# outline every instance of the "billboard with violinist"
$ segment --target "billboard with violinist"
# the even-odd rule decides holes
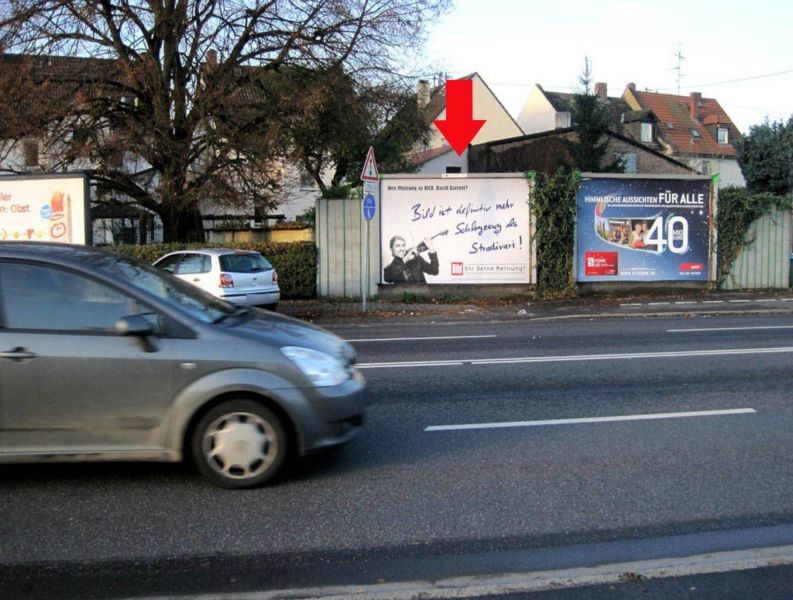
[[[470,284],[533,283],[533,248],[531,219],[528,202],[529,182],[524,175],[455,175],[451,176],[385,175],[381,181],[381,284]]]

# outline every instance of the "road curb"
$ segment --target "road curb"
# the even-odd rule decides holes
[[[600,585],[618,585],[638,581],[723,573],[789,565],[793,564],[793,545],[704,554],[685,557],[626,562],[557,570],[447,578],[435,581],[410,581],[365,585],[335,586],[224,594],[193,595],[194,600],[275,600],[312,598],[326,600],[381,600],[456,599],[554,591]],[[136,600],[166,600],[166,597],[145,597]]]

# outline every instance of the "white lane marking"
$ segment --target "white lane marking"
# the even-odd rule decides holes
[[[668,305],[671,303],[667,301],[662,301],[664,302],[649,302],[648,305],[651,306],[659,306]]]
[[[714,300],[712,301],[702,301],[703,304],[718,304],[726,302],[723,300]]]
[[[676,301],[675,304],[678,305],[688,305],[697,304],[697,302],[693,301]]]
[[[620,306],[624,307],[629,306],[643,306],[642,303],[621,303]]]
[[[755,299],[754,301],[759,303],[762,302],[777,302],[777,300],[776,298],[773,298],[769,299]]]
[[[539,363],[570,362],[609,360],[622,360],[656,358],[677,358],[703,356],[747,355],[760,354],[793,353],[793,347],[778,347],[774,348],[755,348],[658,352],[615,354],[603,354],[560,356],[545,356],[481,359],[451,359],[435,361],[414,361],[370,363],[361,363],[356,366],[360,369],[397,368],[430,367],[473,365],[489,365]]]
[[[426,340],[430,341],[441,340],[466,339],[496,338],[498,336],[494,334],[490,334],[486,335],[448,336],[436,336],[432,337],[428,336],[416,337],[380,338],[372,338],[346,339],[347,342],[379,342],[402,341],[422,341]]]
[[[752,301],[750,300],[746,300],[736,299],[732,299],[734,300],[729,300],[729,303],[748,303]]]
[[[707,553],[683,557],[665,557],[646,560],[605,564],[592,567],[575,567],[553,570],[497,573],[493,574],[460,576],[432,581],[423,580],[397,581],[372,584],[342,585],[226,593],[211,593],[192,596],[193,600],[276,600],[288,598],[311,598],[323,600],[413,600],[417,598],[454,600],[468,598],[521,594],[608,585],[619,586],[631,578],[658,579],[751,570],[766,567],[776,567],[793,564],[793,545]],[[147,600],[169,600],[163,596],[159,597],[147,596]],[[616,587],[615,596],[621,588]]]
[[[754,330],[764,330],[787,329],[793,329],[793,325],[788,326],[753,326],[731,327],[709,328],[698,328],[676,329],[671,329],[665,330],[669,333],[703,332],[716,331],[731,331]]]
[[[629,415],[623,415],[604,417],[594,417],[508,422],[429,426],[425,428],[425,432],[472,430],[531,427],[618,422],[703,417],[757,413],[753,408],[740,408],[719,410]]]

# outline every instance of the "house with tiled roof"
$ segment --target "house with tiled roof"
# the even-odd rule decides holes
[[[474,145],[469,149],[469,173],[514,172],[536,171],[550,176],[562,165],[571,165],[573,160],[568,144],[578,142],[578,136],[573,127],[567,127],[508,139],[492,141],[484,144]],[[626,172],[669,175],[692,175],[696,172],[687,165],[661,152],[622,134],[610,130],[605,134],[608,160],[622,159],[626,167]]]
[[[621,97],[608,97],[607,83],[597,82],[594,91],[608,119],[610,131],[620,136],[636,141],[656,153],[661,153],[689,166],[697,173],[711,174],[718,173],[720,186],[745,185],[736,157],[734,143],[741,135],[716,100],[701,97],[697,92],[688,97],[636,91],[634,84],[629,84]],[[517,121],[526,134],[563,130],[574,125],[572,119],[574,94],[545,91],[540,84],[535,84],[520,112]],[[643,172],[632,151],[624,155],[626,172]]]
[[[473,119],[483,119],[487,121],[473,139],[471,144],[480,144],[495,140],[523,135],[523,131],[478,73],[473,73],[459,79],[472,81],[473,97]],[[414,145],[407,157],[419,173],[468,173],[467,159],[468,149],[459,157],[433,123],[428,143]],[[446,118],[446,93],[445,83],[432,89],[428,81],[420,81],[417,88],[417,100],[428,123]]]
[[[526,135],[531,134],[567,128],[573,126],[572,117],[574,101],[574,93],[553,92],[543,89],[541,85],[535,84],[532,89],[518,116],[517,122]],[[597,82],[595,86],[594,93],[597,97],[607,116],[612,130],[621,133],[622,115],[632,110],[621,97],[608,97],[607,83]]]
[[[700,92],[693,92],[688,96],[682,96],[644,91],[638,91],[633,83],[629,83],[623,95],[625,102],[635,111],[649,112],[652,116],[654,124],[653,139],[663,146],[665,153],[692,166],[702,174],[719,174],[720,187],[731,185],[744,186],[745,180],[738,165],[735,144],[742,135],[716,99],[702,97]]]

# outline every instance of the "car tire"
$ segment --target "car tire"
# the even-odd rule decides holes
[[[200,472],[215,484],[225,488],[239,489],[257,487],[271,480],[280,470],[284,464],[287,452],[287,436],[281,420],[269,408],[254,400],[233,400],[224,402],[208,411],[199,421],[193,433],[191,441],[193,459]]]
[[[270,304],[264,305],[264,308],[271,311],[275,312],[277,308],[278,304],[279,303],[274,303]]]

